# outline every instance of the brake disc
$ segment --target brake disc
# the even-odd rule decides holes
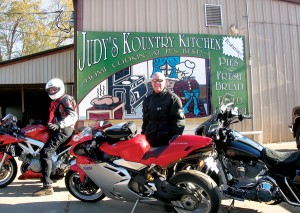
[[[2,169],[0,172],[0,180],[2,180],[7,176],[8,172],[8,170],[4,168],[4,165]]]
[[[192,195],[183,195],[180,200],[183,207],[185,209],[189,211],[193,211],[197,209],[199,206],[200,202],[198,198]]]

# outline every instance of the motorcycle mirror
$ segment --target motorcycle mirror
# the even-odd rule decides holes
[[[17,123],[17,117],[15,116],[14,115],[12,119],[13,123]]]
[[[209,133],[216,131],[218,129],[219,125],[218,124],[214,124],[210,126],[208,130],[208,132],[211,132]]]
[[[227,110],[231,110],[230,109],[233,104],[232,102],[225,105],[222,105],[220,108],[221,113],[224,114]]]
[[[233,106],[233,104],[235,103],[231,102],[226,105],[227,107],[228,108],[232,106]]]
[[[227,108],[227,106],[226,105],[222,105],[220,108],[220,112],[223,114],[226,112]]]

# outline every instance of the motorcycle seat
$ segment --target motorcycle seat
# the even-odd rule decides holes
[[[300,151],[293,151],[285,152],[273,150],[269,148],[264,148],[263,153],[264,159],[265,161],[270,167],[279,169],[295,167],[293,168],[300,168]]]
[[[153,158],[157,158],[168,146],[169,145],[165,145],[163,146],[155,147],[151,147],[145,154],[143,157],[143,160],[146,160],[153,157]]]

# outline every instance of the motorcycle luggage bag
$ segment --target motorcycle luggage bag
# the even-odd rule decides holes
[[[127,140],[133,137],[137,134],[137,128],[136,124],[132,121],[127,121],[129,122],[125,122],[114,125],[110,127],[105,130],[105,134],[109,142],[116,143],[114,142],[120,141]]]

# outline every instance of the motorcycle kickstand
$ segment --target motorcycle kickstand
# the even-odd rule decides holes
[[[135,209],[137,205],[140,200],[140,199],[139,197],[136,201],[132,210],[131,213],[134,213]]]
[[[228,211],[227,209],[227,213],[230,213],[231,208],[234,208],[234,200],[235,202],[234,198],[229,206]]]

